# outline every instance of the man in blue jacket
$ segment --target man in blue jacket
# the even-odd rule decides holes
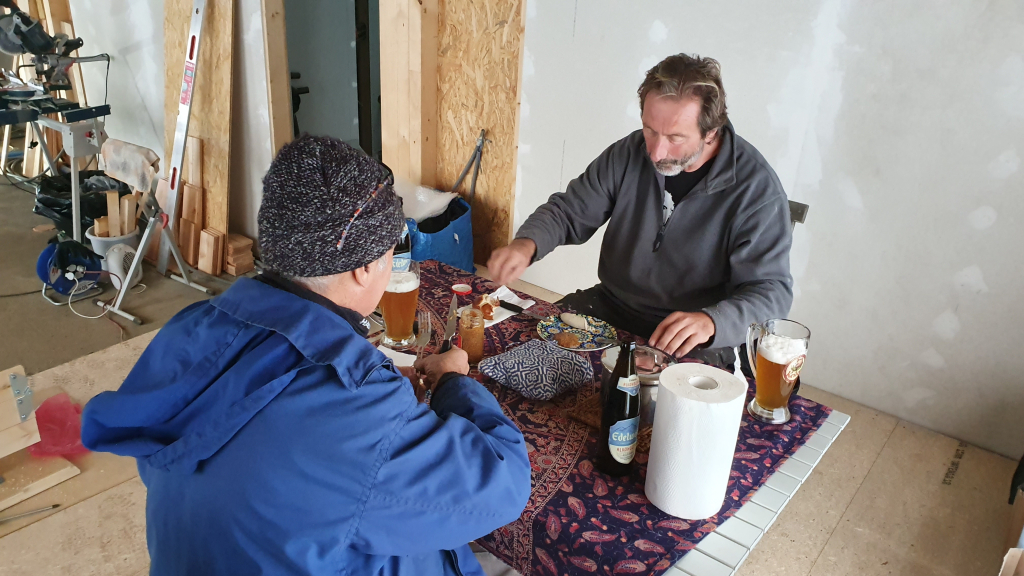
[[[430,407],[417,401],[411,382],[367,341],[363,318],[375,308],[389,280],[392,254],[403,225],[401,206],[384,167],[338,140],[305,136],[284,147],[267,172],[259,215],[260,249],[268,271],[254,279],[241,278],[220,297],[185,308],[160,331],[118,391],[99,394],[84,408],[82,437],[88,448],[134,457],[147,490],[147,537],[153,575],[218,574],[483,575],[467,543],[519,518],[530,494],[530,468],[523,436],[489,392],[469,376],[466,354],[458,349],[416,363],[433,396]]]

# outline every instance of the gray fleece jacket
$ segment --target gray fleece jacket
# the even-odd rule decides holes
[[[722,145],[707,176],[675,207],[668,219],[659,250],[653,249],[664,220],[664,178],[656,171],[646,151],[642,131],[637,131],[610,146],[562,193],[555,193],[526,220],[515,237],[532,239],[537,245],[536,261],[562,244],[584,244],[604,223],[608,222],[601,250],[598,274],[604,290],[639,316],[659,321],[674,311],[705,311],[715,321],[715,333],[710,347],[732,347],[743,343],[749,323],[787,316],[793,300],[789,256],[792,238],[788,199],[778,178],[763,156],[728,124],[722,130]]]

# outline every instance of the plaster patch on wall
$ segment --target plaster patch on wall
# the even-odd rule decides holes
[[[537,0],[527,0],[526,4],[527,18],[531,19],[537,17]]]
[[[514,230],[518,230],[522,223],[519,207],[519,200],[522,196],[523,180],[522,167],[521,163],[517,163],[516,171],[515,190],[515,200],[513,204],[513,226]],[[524,145],[519,145],[520,155],[524,152]]]
[[[932,326],[935,333],[941,338],[951,341],[955,338],[961,327],[959,319],[952,310],[946,310],[932,321]]]
[[[1021,160],[1014,148],[1010,148],[1002,153],[988,165],[988,169],[991,176],[996,179],[1005,179],[1016,172],[1020,165]]]
[[[520,155],[527,154],[529,154],[533,147],[529,144],[519,144],[518,148]]]
[[[642,118],[638,100],[632,97],[627,105],[625,113],[630,122],[638,124],[642,122]],[[640,126],[636,126],[635,129]]]
[[[933,348],[929,348],[922,352],[919,356],[920,361],[930,367],[936,369],[941,369],[946,367],[946,363],[944,358],[938,351]]]
[[[659,20],[655,20],[652,25],[649,31],[649,38],[651,42],[658,43],[662,43],[667,39],[668,31],[665,25]]]
[[[524,48],[523,53],[523,78],[535,75],[535,69],[534,60],[532,55],[529,50]]]
[[[1001,80],[1004,84],[1002,88],[995,91],[995,95],[1002,107],[1004,112],[1013,116],[1024,118],[1024,59],[1018,54],[1013,54],[1006,59],[1000,67],[998,72]]]
[[[525,92],[521,95],[520,102],[520,120],[525,119],[529,117],[530,113],[530,106],[527,99]]]
[[[849,178],[843,178],[837,186],[840,195],[846,205],[857,210],[865,210],[863,199],[856,186]]]
[[[830,135],[841,97],[842,77],[837,58],[837,48],[845,43],[846,37],[838,26],[843,11],[841,0],[825,0],[813,24],[813,42],[796,61],[788,63],[790,70],[777,97],[767,108],[771,125],[787,132],[787,146],[779,159],[772,163],[790,197],[799,196],[799,183],[816,190],[821,173],[821,160],[817,129],[826,126]]]
[[[652,55],[643,59],[640,63],[638,68],[639,78],[641,82],[645,78],[648,71],[660,62],[664,58]]]
[[[953,278],[954,284],[959,291],[965,293],[978,294],[987,293],[989,289],[984,280],[982,272],[978,266],[971,266],[956,273]]]
[[[982,206],[973,211],[967,216],[970,223],[975,229],[982,230],[989,228],[994,224],[997,218],[997,213],[995,209],[990,206]]]
[[[359,121],[358,117],[353,117],[353,125],[357,126],[359,125]]]
[[[932,397],[936,394],[933,390],[921,387],[918,387],[902,391],[901,395],[907,406],[911,407],[923,401]]]

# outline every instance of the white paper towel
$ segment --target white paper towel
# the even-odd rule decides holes
[[[685,519],[704,519],[718,513],[724,501],[734,457],[739,429],[747,392],[747,383],[729,372],[703,364],[684,363],[671,366],[661,373],[645,487],[647,498],[663,512]]]

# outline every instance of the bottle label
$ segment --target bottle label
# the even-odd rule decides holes
[[[635,374],[625,378],[620,378],[617,387],[621,391],[625,392],[631,396],[635,396],[639,393],[640,383],[639,376]]]
[[[627,420],[620,420],[611,426],[609,432],[609,449],[612,456],[615,460],[626,465],[634,459],[636,449],[639,425],[639,417],[635,417]]]
[[[411,248],[408,243],[409,237],[408,225],[404,224],[402,232],[398,244],[393,255],[392,272],[408,272],[411,262]]]
[[[406,272],[410,269],[411,261],[411,253],[406,253],[401,255],[397,254],[393,256],[392,268],[392,272]]]

